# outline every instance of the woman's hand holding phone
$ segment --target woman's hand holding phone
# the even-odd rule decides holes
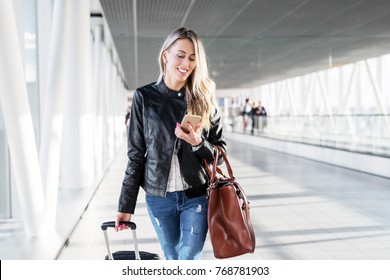
[[[179,139],[182,139],[187,142],[193,146],[199,145],[202,141],[202,139],[199,133],[201,116],[191,115],[186,115],[183,120],[181,124],[180,123],[176,123],[175,134]]]

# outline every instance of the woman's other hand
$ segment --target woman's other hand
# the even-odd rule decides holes
[[[116,216],[115,223],[115,231],[120,231],[125,229],[129,229],[127,228],[129,227],[123,224],[121,226],[120,224],[121,221],[125,222],[129,222],[131,219],[131,215],[130,213],[126,213],[118,212]]]

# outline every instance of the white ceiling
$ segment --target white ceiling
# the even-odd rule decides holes
[[[157,54],[166,36],[177,27],[184,26],[192,29],[200,35],[205,45],[211,72],[218,88],[245,88],[258,86],[265,83],[345,64],[367,58],[390,53],[390,1],[386,0],[137,0],[100,0],[104,16],[108,23],[125,75],[127,86],[131,89],[156,80],[158,76]]]

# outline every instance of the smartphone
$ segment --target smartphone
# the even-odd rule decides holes
[[[184,132],[189,133],[189,131],[186,124],[187,123],[189,122],[195,130],[195,128],[199,123],[200,125],[201,117],[202,116],[196,115],[185,115],[181,123],[181,127]]]

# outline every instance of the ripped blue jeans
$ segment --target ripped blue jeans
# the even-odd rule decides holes
[[[202,196],[188,199],[183,190],[179,192],[168,192],[166,198],[162,198],[146,194],[146,203],[150,218],[155,229],[162,249],[167,260],[187,260],[200,259],[204,245],[208,229],[207,220],[207,200],[206,196]]]

